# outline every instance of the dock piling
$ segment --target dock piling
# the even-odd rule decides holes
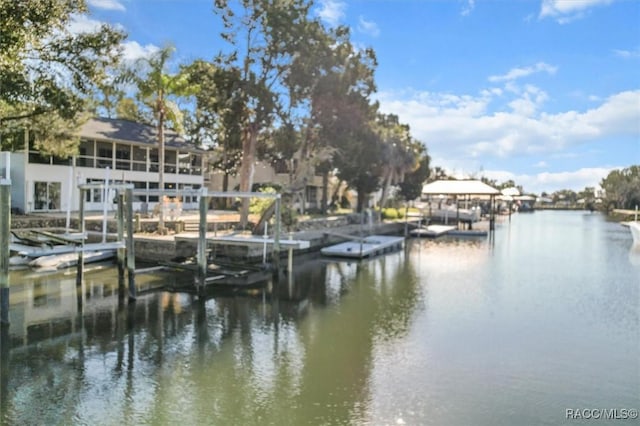
[[[135,282],[135,248],[134,239],[133,216],[133,190],[132,186],[128,186],[125,190],[125,196],[126,204],[124,208],[127,220],[126,221],[126,238],[125,242],[126,248],[126,257],[128,281],[129,293],[129,300],[134,302],[137,296]]]
[[[82,235],[81,240],[80,250],[78,252],[77,273],[76,276],[76,286],[82,286],[84,267],[84,254],[85,234],[86,230],[85,219],[85,194],[84,190],[80,186],[79,191],[79,224],[81,235]]]
[[[0,256],[0,323],[3,325],[9,325],[9,300],[10,294],[9,271],[9,263],[10,251],[9,247],[10,239],[11,215],[11,182],[8,177],[0,176]],[[8,175],[8,166],[5,171]]]
[[[274,240],[273,247],[272,260],[274,268],[274,273],[279,277],[280,265],[280,244],[281,222],[281,197],[278,193],[275,202],[275,219]]]
[[[118,190],[117,197],[117,231],[118,241],[122,241],[124,238],[124,194]],[[124,288],[125,268],[125,247],[121,247],[117,249],[118,284],[119,292],[123,292]]]
[[[204,288],[207,271],[207,265],[206,252],[207,244],[206,239],[208,204],[209,198],[207,195],[207,188],[202,188],[199,199],[199,229],[197,251],[198,275],[198,290],[200,291]]]

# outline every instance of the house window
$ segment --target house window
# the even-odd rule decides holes
[[[149,172],[158,172],[159,170],[159,158],[158,149],[156,148],[151,148],[149,152],[150,165],[149,166]]]
[[[179,192],[189,191],[190,192],[200,189],[201,185],[197,184],[178,184]],[[195,203],[198,202],[198,196],[185,195],[181,197],[183,203],[187,204],[191,203]]]
[[[274,171],[278,174],[285,174],[289,173],[288,161],[284,159],[277,159],[273,164]]]
[[[175,174],[176,172],[177,156],[177,152],[174,150],[166,150],[165,153],[165,165],[164,169],[165,173],[170,173]]]
[[[189,153],[187,152],[181,152],[178,154],[179,168],[179,173],[182,174],[190,174],[191,164],[191,158]]]
[[[306,200],[307,202],[315,205],[317,202],[317,189],[319,189],[315,186],[307,186],[306,189]]]
[[[119,144],[119,142],[116,146],[116,169],[121,170],[131,170],[131,145]]]
[[[149,182],[148,185],[149,190],[158,190],[159,186],[160,185],[156,182]],[[159,196],[157,195],[149,195],[148,197],[148,201],[151,202],[158,202],[159,200]]]
[[[85,191],[85,200],[88,202],[101,203],[102,199],[103,189],[99,188],[93,188]],[[104,180],[88,180],[87,183],[104,183]]]
[[[198,154],[191,154],[191,174],[194,175],[201,175],[202,173],[202,155]]]
[[[133,146],[133,153],[132,170],[137,171],[147,171],[147,148],[141,147]]]
[[[34,210],[46,211],[51,210],[60,210],[61,186],[61,182],[52,182],[36,181],[34,184]]]
[[[51,164],[51,157],[47,155],[43,156],[40,152],[34,151],[30,151],[29,154],[29,163],[36,164]]]
[[[113,144],[109,142],[96,142],[97,158],[97,168],[104,168],[108,167],[113,168]]]
[[[143,181],[134,181],[130,183],[132,183],[134,187],[134,191],[133,200],[135,202],[141,202],[146,203],[147,201],[147,194],[141,194],[137,192],[142,191],[146,191],[147,189],[147,183]]]
[[[72,162],[73,158],[71,157],[65,158],[55,157],[56,156],[52,157],[52,163],[55,165],[66,165],[70,166],[74,164]]]
[[[76,160],[76,165],[80,167],[95,167],[95,142],[91,140],[81,140],[79,148],[79,155]]]

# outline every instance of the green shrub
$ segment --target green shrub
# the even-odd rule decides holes
[[[382,210],[382,214],[384,219],[394,220],[398,218],[398,213],[397,209],[393,208],[387,208]]]
[[[276,199],[270,198],[250,198],[249,212],[252,214],[261,216],[269,207]],[[257,192],[275,194],[276,190],[271,187],[264,187]]]

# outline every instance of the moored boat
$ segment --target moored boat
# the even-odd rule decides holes
[[[640,222],[638,221],[633,221],[628,223],[633,239],[633,242],[634,246],[640,246]]]
[[[62,269],[77,265],[78,261],[78,253],[65,253],[63,254],[57,254],[39,257],[29,262],[29,266],[46,269]],[[84,253],[83,259],[84,263],[91,263],[114,258],[116,253],[115,250],[102,250],[100,251],[92,251]]]

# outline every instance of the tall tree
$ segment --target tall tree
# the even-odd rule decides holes
[[[165,150],[165,142],[164,133],[166,125],[169,121],[177,132],[183,132],[183,115],[176,102],[177,98],[191,95],[193,91],[186,74],[180,73],[169,73],[167,69],[169,60],[174,51],[173,46],[165,46],[150,56],[139,60],[136,68],[130,75],[138,91],[136,96],[140,103],[150,111],[154,119],[158,137],[159,177],[158,181],[160,190],[164,190],[165,186],[164,178]],[[164,197],[160,197],[161,206],[159,216],[158,232],[162,233],[166,232],[164,221]]]
[[[182,69],[187,76],[189,82],[195,89],[195,108],[187,127],[187,131],[192,141],[200,145],[210,147],[210,163],[213,168],[224,171],[222,189],[227,192],[228,188],[229,177],[237,174],[242,158],[242,142],[240,136],[242,132],[242,124],[238,119],[241,115],[244,107],[242,103],[241,90],[240,70],[236,68],[225,68],[203,60],[197,60]]]
[[[414,147],[418,160],[418,166],[413,170],[405,174],[403,181],[399,183],[400,194],[405,201],[409,201],[414,200],[420,196],[422,192],[422,188],[429,178],[430,172],[430,157],[427,152],[426,148],[421,142],[416,142]]]
[[[372,131],[372,121],[375,116],[376,106],[370,103],[369,97],[375,90],[374,71],[377,64],[375,54],[372,49],[356,49],[350,41],[348,29],[340,27],[324,38],[324,44],[316,47],[317,52],[312,56],[317,57],[318,67],[308,70],[307,95],[309,99],[310,115],[306,140],[309,152],[333,149],[335,153],[330,159],[323,162],[316,168],[323,174],[322,208],[326,211],[328,200],[328,174],[337,167],[339,177],[347,181],[351,187],[355,188],[354,181],[359,179],[357,169],[369,175],[375,168],[377,160],[371,163],[372,169],[353,167],[347,161],[358,161],[376,154],[377,143],[372,143],[376,138]],[[371,143],[374,149],[366,152],[364,157],[350,157],[363,147],[357,145]],[[366,177],[360,187],[359,205],[361,209],[367,193],[363,193]],[[377,185],[377,179],[370,182]]]
[[[385,207],[386,202],[389,191],[391,185],[400,183],[404,178],[405,173],[414,170],[418,165],[419,159],[409,131],[409,126],[401,124],[397,116],[392,114],[385,115],[379,114],[377,120],[377,130],[381,138],[382,146],[382,154],[386,160],[383,165],[382,186],[382,192],[380,200],[380,207]]]
[[[70,27],[73,17],[88,11],[84,0],[56,0],[26,1],[0,0],[0,91],[0,128],[2,132],[14,133],[16,127],[27,127],[40,132],[43,136],[50,135],[41,144],[42,151],[67,155],[72,152],[75,146],[60,146],[61,136],[74,131],[87,108],[90,95],[98,83],[103,81],[105,68],[116,63],[119,57],[118,47],[125,34],[105,24],[91,31],[71,32]],[[59,126],[47,126],[48,121],[58,122]],[[48,118],[42,119],[45,114]]]
[[[271,0],[215,0],[213,11],[221,17],[224,28],[221,37],[231,45],[228,54],[219,56],[218,62],[221,66],[240,69],[241,95],[243,109],[237,118],[244,128],[241,133],[242,147],[242,162],[240,172],[240,191],[250,191],[252,184],[257,145],[260,138],[260,134],[270,127],[277,111],[283,111],[287,95],[285,82],[293,58],[300,53],[300,46],[307,43],[308,15],[311,4],[308,0],[291,0],[287,1]],[[249,199],[244,199],[241,215],[241,226],[245,225],[247,221]]]
[[[637,206],[640,206],[640,165],[633,165],[626,168],[613,170],[603,179],[600,184],[605,193],[605,205],[608,211],[614,208],[620,208],[633,209]]]

